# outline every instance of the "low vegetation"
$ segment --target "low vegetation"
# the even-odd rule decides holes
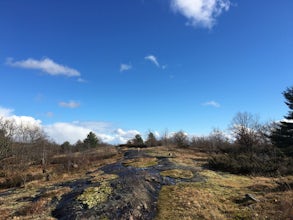
[[[123,163],[123,165],[127,166],[131,166],[139,168],[143,168],[157,165],[157,159],[155,158],[151,158],[148,157],[144,158],[139,158],[127,160],[126,159]]]
[[[106,165],[115,164],[129,170],[143,171],[148,183],[155,182],[157,188],[144,189],[147,197],[148,190],[160,189],[158,198],[156,219],[292,219],[293,213],[293,159],[292,154],[293,87],[283,92],[290,110],[285,120],[279,123],[260,123],[256,116],[246,112],[238,113],[232,120],[229,130],[232,137],[227,138],[224,132],[216,129],[209,136],[189,138],[185,132],[181,131],[171,135],[166,133],[159,138],[150,131],[145,142],[141,136],[137,135],[126,144],[121,146],[112,146],[104,143],[91,131],[84,140],[73,145],[68,142],[59,145],[49,140],[40,128],[28,126],[19,126],[14,122],[0,117],[0,219],[53,219],[52,213],[60,202],[80,183],[91,183],[90,187],[81,188],[76,196],[72,201],[79,201],[87,210],[106,202],[113,192],[112,183],[122,177],[117,173],[104,173],[101,168]],[[147,210],[147,206],[143,204],[138,207]],[[147,174],[149,169],[155,172]],[[134,153],[134,157],[126,157]]]
[[[163,176],[171,177],[172,178],[189,179],[193,177],[194,176],[193,172],[189,170],[177,169],[174,169],[170,170],[162,171],[160,174]]]
[[[260,177],[250,177],[216,172],[208,170],[203,170],[198,174],[205,178],[205,182],[184,182],[171,186],[164,186],[161,190],[158,202],[158,214],[156,219],[244,219],[291,219],[293,212],[293,193],[291,189],[286,187],[280,191],[280,179],[276,178]],[[249,199],[246,195],[252,195],[256,198],[258,202]],[[290,181],[288,177],[281,181]]]

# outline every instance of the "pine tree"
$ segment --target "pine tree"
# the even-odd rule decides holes
[[[285,116],[285,119],[281,121],[273,131],[270,138],[271,138],[272,143],[279,148],[287,155],[293,157],[293,86],[284,91],[283,94],[286,100],[285,103],[289,108],[290,109],[287,116]]]
[[[100,141],[97,137],[93,132],[91,132],[86,136],[88,137],[84,140],[84,144],[88,147],[96,147],[100,142]]]
[[[148,147],[152,147],[157,145],[158,143],[158,142],[155,136],[151,131],[148,135],[147,139],[145,143]]]
[[[134,136],[136,137],[133,139],[134,145],[138,147],[142,147],[144,144],[144,142],[141,136],[141,135],[138,134]]]

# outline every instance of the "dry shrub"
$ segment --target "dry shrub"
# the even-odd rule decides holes
[[[239,146],[234,146],[234,148],[225,153],[217,154],[210,156],[208,163],[209,168],[213,169],[232,173],[237,174],[247,174],[260,175],[271,176],[279,174],[287,174],[287,172],[290,167],[288,163],[282,156],[278,150],[272,147],[260,146],[250,148],[250,149]]]
[[[36,201],[31,203],[23,208],[24,209],[20,210],[18,214],[21,215],[25,216],[32,215],[36,215],[41,214],[46,211],[47,201],[43,199],[40,199]]]

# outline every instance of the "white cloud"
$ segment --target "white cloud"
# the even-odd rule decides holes
[[[50,75],[64,75],[69,77],[80,76],[80,72],[76,70],[63,65],[59,64],[48,58],[45,58],[41,60],[37,60],[30,58],[26,60],[19,61],[15,61],[14,62],[12,58],[8,58],[6,62],[9,66],[16,67],[28,69],[33,69],[40,70]]]
[[[103,142],[114,144],[126,143],[128,140],[133,138],[137,134],[139,134],[139,132],[135,130],[126,131],[120,128],[114,129],[110,123],[104,122],[76,122],[68,123],[58,122],[60,123],[55,123],[51,125],[44,126],[44,129],[48,136],[58,143],[62,143],[68,141],[73,144],[77,142],[78,140],[82,140],[86,138],[87,134],[91,131],[95,133]]]
[[[158,62],[156,57],[153,55],[147,55],[149,56],[145,56],[145,58],[143,59],[148,60],[150,61],[158,67],[160,67],[160,66],[159,62]]]
[[[132,130],[124,131],[123,129],[119,128],[113,132],[114,136],[117,141],[121,143],[125,143],[129,140],[135,137],[135,135],[140,134],[141,133],[136,130]]]
[[[13,112],[15,110],[12,109],[4,108],[0,106],[0,117],[6,117],[10,116]]]
[[[6,120],[12,121],[14,122],[16,126],[21,126],[36,127],[34,126],[40,127],[42,122],[41,121],[41,120],[36,119],[30,116],[18,116],[12,113],[15,111],[12,109],[5,108],[0,106],[0,118],[2,118]]]
[[[60,102],[59,103],[60,108],[61,107],[70,108],[76,108],[80,107],[80,103],[75,101],[63,102],[64,101]]]
[[[76,143],[78,140],[82,140],[86,138],[87,134],[92,130],[90,129],[69,123],[58,122],[50,125],[46,125],[44,126],[44,130],[50,138],[51,138],[55,141],[60,144],[66,142],[64,141],[68,141],[72,144]]]
[[[133,138],[136,134],[140,134],[140,132],[136,130],[124,130],[121,128],[115,128],[112,123],[95,121],[84,121],[62,122],[58,122],[51,124],[43,125],[41,120],[35,118],[30,116],[20,116],[13,114],[14,110],[6,108],[0,106],[0,118],[7,120],[13,121],[16,126],[22,126],[35,128],[36,127],[43,129],[48,137],[53,140],[57,143],[61,144],[68,140],[72,144],[76,143],[79,140],[84,140],[89,132],[93,132],[104,142],[112,144],[117,144],[126,143],[128,140]],[[49,117],[54,113],[48,112]]]
[[[204,106],[209,106],[217,108],[221,107],[220,106],[220,104],[218,102],[214,101],[209,101],[202,104]]]
[[[127,71],[131,69],[132,69],[132,65],[128,64],[121,64],[120,67],[120,72]]]
[[[210,29],[215,25],[217,17],[222,14],[223,11],[228,11],[230,7],[231,3],[230,0],[172,0],[171,3],[171,7],[175,10],[173,11],[178,12],[180,13],[188,19],[188,23],[186,24],[196,27],[202,27]]]
[[[15,122],[15,124],[17,127],[20,126],[28,127],[30,128],[39,127],[41,128],[42,121],[38,119],[36,119],[30,116],[21,116],[13,115],[5,118],[7,119]]]

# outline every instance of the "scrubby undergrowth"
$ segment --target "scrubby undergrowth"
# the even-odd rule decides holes
[[[82,166],[78,158],[82,156],[80,152],[72,155],[79,167],[61,172],[56,172],[60,167],[58,162],[62,156],[55,158],[56,163],[52,164],[48,171],[51,175],[51,180],[41,179],[28,182],[24,188],[13,188],[0,190],[0,219],[58,219],[70,214],[73,217],[81,216],[86,217],[100,216],[110,219],[239,219],[289,219],[293,214],[293,176],[271,177],[233,174],[211,170],[206,167],[208,160],[208,155],[193,149],[162,147],[164,146],[141,149],[125,148],[117,150],[111,147],[104,155],[100,150],[92,149],[86,153],[93,159]],[[252,195],[257,201],[247,199],[247,194]],[[36,165],[31,171],[41,169]]]

